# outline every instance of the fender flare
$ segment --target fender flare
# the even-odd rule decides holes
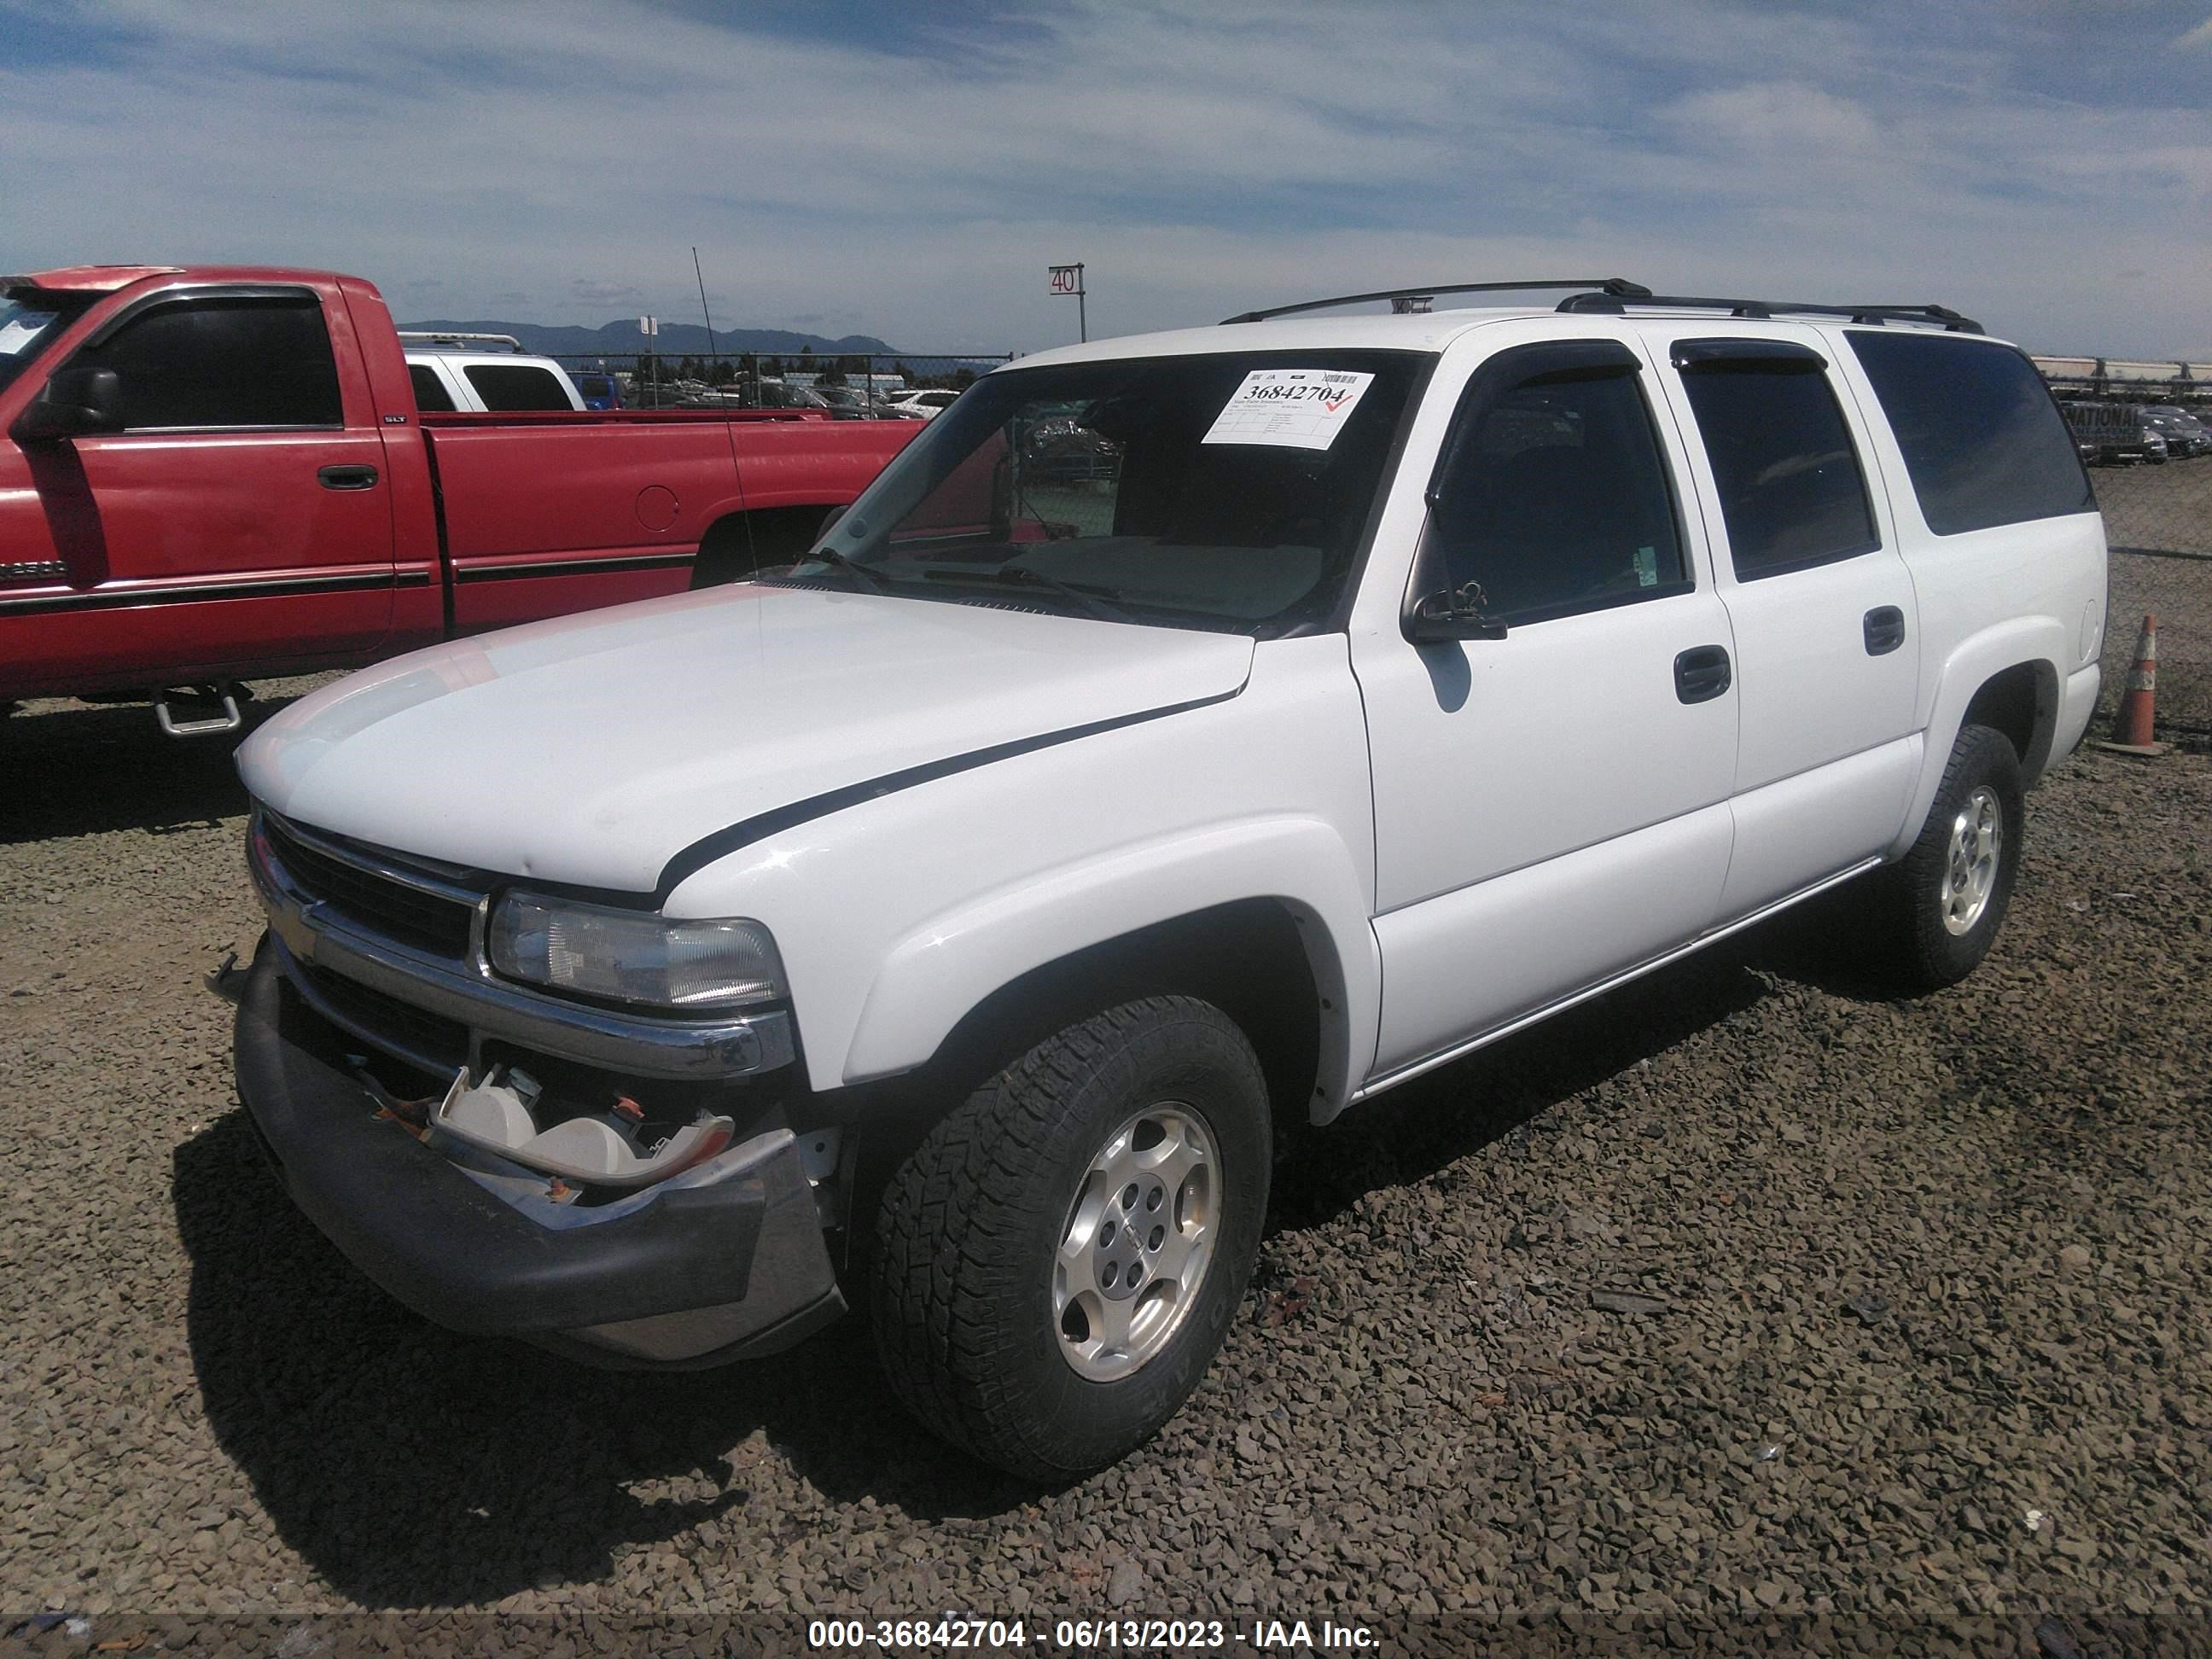
[[[1921,768],[1904,824],[1886,854],[1890,860],[1903,857],[1917,838],[1932,805],[1969,706],[1984,684],[2004,671],[2030,663],[2038,669],[2039,708],[2045,690],[2055,696],[2069,643],[2067,629],[2053,617],[2031,617],[2010,620],[1970,636],[1950,653],[1942,665],[1926,728]],[[2033,776],[2039,757],[2023,757],[2023,768]],[[2034,746],[2047,749],[2049,738],[2045,732]]]
[[[1314,817],[1278,817],[1235,821],[1133,845],[1032,876],[933,916],[890,945],[870,985],[838,1071],[848,1085],[913,1070],[928,1061],[963,1018],[990,995],[1037,969],[1148,927],[1243,899],[1279,902],[1298,926],[1322,1006],[1316,1092],[1308,1107],[1316,1121],[1324,1121],[1340,1109],[1371,1062],[1379,1023],[1380,966],[1363,884],[1350,850],[1334,830]]]

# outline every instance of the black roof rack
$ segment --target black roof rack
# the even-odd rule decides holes
[[[1577,298],[1627,300],[1640,303],[1648,302],[1651,290],[1620,276],[1599,279],[1513,281],[1406,288],[1340,296],[1251,311],[1223,319],[1223,325],[1258,321],[1293,313],[1371,301],[1431,298],[1437,295],[1568,289],[1595,291]]]
[[[1761,319],[1791,313],[1845,317],[1854,323],[1880,325],[1890,319],[1924,323],[1941,323],[1947,331],[1979,334],[1985,331],[1978,322],[1943,306],[1933,304],[1880,304],[1842,305],[1785,301],[1662,295],[1644,291],[1632,295],[1607,291],[1586,292],[1570,295],[1555,307],[1559,313],[1621,314],[1628,304],[1666,309],[1722,310],[1736,318]]]
[[[1979,334],[1985,331],[1981,323],[1938,304],[1834,304],[1786,301],[1656,295],[1644,286],[1618,276],[1599,279],[1513,281],[1405,288],[1340,296],[1250,311],[1224,319],[1223,325],[1254,322],[1295,313],[1366,301],[1428,299],[1439,295],[1567,289],[1579,290],[1559,302],[1556,311],[1565,313],[1623,314],[1630,306],[1674,310],[1715,310],[1747,319],[1791,314],[1844,317],[1855,323],[1879,325],[1889,320],[1942,325],[1947,331]]]

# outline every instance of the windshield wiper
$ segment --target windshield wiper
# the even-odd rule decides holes
[[[1103,595],[1111,591],[1066,581],[1030,568],[1010,562],[988,571],[932,569],[923,573],[927,580],[1006,587],[1036,587],[1061,595],[1089,609],[1095,616],[1125,622],[1135,622],[1133,613]]]
[[[857,577],[880,594],[890,592],[890,584],[883,575],[868,567],[853,561],[834,549],[823,547],[811,550],[800,560],[786,568],[787,574],[795,574],[800,566],[811,561]]]

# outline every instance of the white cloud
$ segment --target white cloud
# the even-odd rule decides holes
[[[1745,85],[1693,94],[1658,112],[1661,119],[1680,130],[1691,141],[1740,156],[1780,151],[1862,159],[1885,148],[1884,128],[1863,106],[1799,81]]]
[[[627,303],[642,297],[642,291],[633,283],[595,281],[578,278],[570,284],[569,292],[574,300],[580,304],[598,307]]]
[[[1204,321],[1262,301],[1416,281],[1610,270],[1674,288],[1944,299],[2035,343],[2118,352],[2198,350],[2212,293],[2195,249],[2212,162],[2203,108],[2100,107],[2018,92],[1995,32],[1916,30],[1906,21],[1686,1],[1660,14],[1536,5],[1448,10],[1404,0],[1310,6],[1242,0],[1062,0],[1024,29],[922,54],[778,34],[617,0],[511,9],[392,0],[373,9],[302,0],[117,0],[84,15],[112,46],[72,61],[0,61],[0,140],[11,193],[0,265],[138,258],[274,260],[360,270],[408,304],[492,316],[498,294],[539,295],[538,320],[595,323],[637,309],[689,320],[698,307],[688,249],[697,243],[723,326],[819,315],[914,349],[1030,349],[1073,336],[1075,308],[1045,294],[1046,263],[1085,259],[1094,333]],[[2118,308],[2095,274],[2130,266],[2162,279]]]

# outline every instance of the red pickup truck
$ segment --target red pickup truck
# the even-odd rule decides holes
[[[230,711],[194,729],[234,726],[230,682],[349,666],[447,637],[725,580],[805,549],[829,509],[851,501],[921,423],[836,421],[793,411],[628,411],[426,415],[418,409],[393,319],[374,287],[349,275],[278,269],[89,266],[0,278],[0,702],[39,696],[138,694],[150,697],[172,731],[167,688],[210,687]]]

